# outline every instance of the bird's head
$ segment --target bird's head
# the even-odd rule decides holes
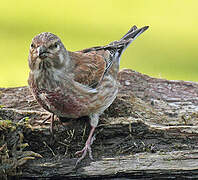
[[[57,36],[53,34],[48,32],[44,32],[44,33],[39,34],[33,38],[32,42],[30,46],[29,57],[29,66],[31,70],[44,70],[52,67],[55,68],[61,68],[61,66],[63,66],[67,52],[64,46],[61,41]]]

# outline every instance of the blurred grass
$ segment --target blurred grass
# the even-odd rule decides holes
[[[40,32],[47,31],[57,34],[61,38],[67,49],[73,51],[97,45],[104,45],[120,38],[123,34],[127,32],[131,26],[135,24],[139,26],[149,25],[151,27],[135,41],[126,51],[123,55],[121,61],[121,68],[130,68],[139,72],[147,74],[151,76],[169,79],[173,79],[193,81],[198,81],[198,55],[197,51],[198,35],[198,1],[194,0],[168,0],[164,1],[154,0],[141,0],[137,1],[131,0],[120,1],[110,0],[99,0],[101,1],[90,0],[82,1],[78,0],[72,1],[60,0],[56,1],[48,0],[36,0],[32,1],[22,0],[10,0],[1,2],[0,11],[0,87],[7,87],[27,85],[28,72],[29,72],[27,61],[29,46],[33,37]]]

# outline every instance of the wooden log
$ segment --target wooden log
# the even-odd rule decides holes
[[[0,171],[3,177],[18,175],[21,178],[31,178],[29,177],[50,178],[113,178],[117,177],[141,179],[155,177],[155,178],[176,177],[197,177],[198,173],[198,148],[197,144],[198,136],[198,83],[182,81],[172,81],[161,79],[153,78],[128,69],[120,71],[118,78],[120,82],[120,87],[118,96],[114,102],[105,112],[100,119],[100,123],[96,131],[96,139],[92,146],[94,161],[91,161],[88,157],[81,162],[76,169],[74,166],[77,159],[73,154],[82,148],[85,142],[90,128],[87,122],[88,119],[68,120],[63,124],[56,120],[55,134],[55,138],[52,138],[49,132],[49,121],[42,125],[40,124],[49,113],[39,106],[30,93],[28,87],[8,88],[0,88],[0,148],[1,158]]]

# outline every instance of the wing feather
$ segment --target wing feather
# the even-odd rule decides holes
[[[73,52],[75,53],[70,52],[70,57],[72,57],[72,62],[73,60],[75,65],[74,70],[74,80],[82,84],[86,85],[90,87],[95,88],[98,84],[103,78],[104,75],[110,71],[112,66],[114,62],[119,62],[120,58],[120,57],[129,44],[135,40],[138,36],[148,29],[148,26],[145,26],[139,29],[135,26],[133,26],[121,39],[117,41],[113,41],[113,42],[105,46],[98,46],[81,50],[82,51]]]
[[[103,50],[99,51],[92,51],[87,53],[81,52],[70,52],[70,56],[72,59],[73,64],[74,62],[74,71],[73,69],[74,76],[74,80],[84,85],[88,86],[92,88],[95,88],[100,81],[102,80],[106,67],[105,55],[106,56],[107,56],[106,52]]]

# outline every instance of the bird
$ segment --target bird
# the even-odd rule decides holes
[[[112,103],[115,99],[118,92],[119,84],[117,77],[119,70],[120,62],[120,58],[125,49],[141,34],[148,29],[149,26],[145,26],[141,28],[138,28],[134,25],[120,40],[114,41],[105,46],[97,46],[73,52],[66,49],[59,37],[52,33],[48,32],[44,32],[37,35],[33,38],[30,47],[28,59],[29,68],[30,68],[28,83],[31,92],[40,105],[51,114],[51,131],[53,131],[53,124],[55,116],[65,118],[76,119],[82,117],[89,117],[89,121],[91,128],[90,132],[84,147],[82,150],[76,152],[76,155],[82,155],[76,162],[77,165],[85,157],[88,151],[90,159],[93,159],[92,155],[91,146],[95,138],[94,133],[99,121],[99,117]]]

